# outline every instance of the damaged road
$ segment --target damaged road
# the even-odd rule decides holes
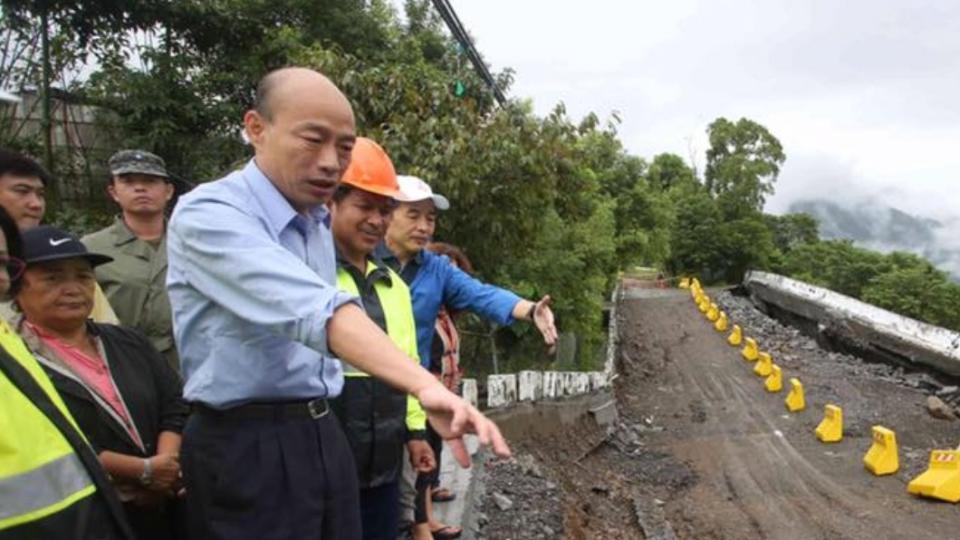
[[[784,378],[799,377],[806,389],[807,410],[789,415],[783,403],[786,393],[767,393],[747,362],[704,319],[685,292],[629,288],[620,303],[618,317],[620,337],[614,393],[619,405],[619,420],[603,428],[588,415],[566,420],[539,405],[521,419],[506,423],[519,458],[513,464],[488,464],[488,487],[523,505],[503,509],[489,489],[482,503],[485,522],[476,535],[483,538],[882,539],[943,539],[960,537],[960,517],[957,506],[915,498],[906,493],[906,483],[926,468],[930,449],[955,447],[960,440],[960,421],[936,418],[927,412],[928,397],[939,393],[947,411],[955,405],[955,382],[822,350],[815,342],[761,314],[747,300],[724,293],[716,296],[728,313],[783,368]],[[896,432],[900,448],[901,471],[889,477],[874,477],[863,468],[862,457],[870,446],[871,426],[880,424]],[[827,403],[842,406],[846,423],[843,441],[823,445],[812,435]]]

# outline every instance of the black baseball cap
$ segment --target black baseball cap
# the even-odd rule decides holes
[[[112,262],[113,258],[106,255],[89,252],[86,247],[76,236],[56,227],[48,225],[41,225],[22,232],[23,256],[25,263],[29,266],[33,264],[51,261],[75,258],[83,258],[89,261],[91,265],[95,267],[102,264]]]

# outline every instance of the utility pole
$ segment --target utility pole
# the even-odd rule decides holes
[[[51,98],[50,94],[51,76],[48,18],[47,9],[45,6],[41,13],[41,22],[42,68],[41,100],[42,110],[41,128],[43,136],[44,152],[44,164],[50,174],[54,176],[55,167],[53,149],[53,125],[51,115]],[[52,191],[55,199],[55,184]]]

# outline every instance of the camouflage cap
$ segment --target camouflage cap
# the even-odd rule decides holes
[[[108,162],[111,174],[115,176],[129,174],[140,174],[151,175],[169,179],[169,175],[166,170],[164,160],[155,154],[141,150],[121,150],[112,155]]]

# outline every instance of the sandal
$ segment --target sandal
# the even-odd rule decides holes
[[[431,531],[433,538],[437,540],[450,540],[458,538],[461,536],[463,531],[461,527],[450,526],[448,525],[434,531]]]
[[[433,491],[431,495],[431,500],[434,502],[446,502],[450,501],[455,500],[456,494],[452,492],[446,488],[440,488]]]

